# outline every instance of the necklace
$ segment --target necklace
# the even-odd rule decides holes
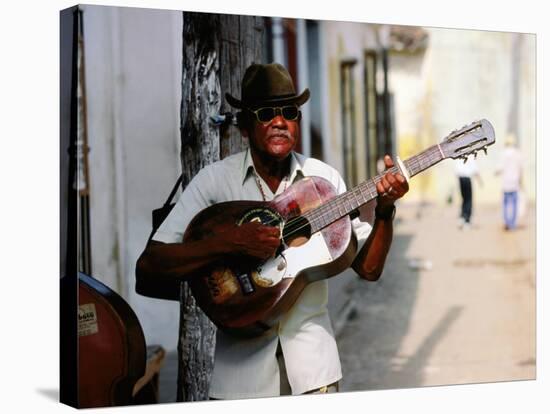
[[[254,176],[258,187],[262,196],[263,201],[267,201],[267,198],[260,180],[257,173],[254,170]],[[288,183],[288,175],[285,175],[285,177],[283,177],[284,185],[283,192],[286,191]]]

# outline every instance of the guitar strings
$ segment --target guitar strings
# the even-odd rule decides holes
[[[338,211],[340,215],[338,202],[342,200],[347,195],[360,186],[357,187],[330,200],[326,203],[302,215],[292,219],[285,224],[285,229],[288,225],[291,231],[287,232],[285,236],[288,237],[309,226],[314,226],[322,216],[328,213],[333,213]],[[443,158],[439,158],[439,153],[433,153],[437,148],[436,146],[432,146],[416,156],[414,156],[404,162],[407,167],[414,163],[421,167],[426,159],[433,165],[434,161],[438,161]],[[368,181],[367,186],[372,185],[376,188],[376,183],[382,179],[383,175],[389,172],[395,173],[400,171],[397,165]],[[306,224],[293,229],[291,228],[301,218],[306,218]],[[329,225],[336,220],[323,226],[323,224],[316,232]]]
[[[317,224],[320,218],[328,213],[333,213],[337,211],[340,215],[338,204],[345,196],[355,190],[354,188],[348,192],[339,195],[320,206],[299,216],[293,218],[286,222],[284,229],[289,228],[290,231],[286,232],[285,236],[287,237],[291,236],[308,227]],[[374,186],[382,179],[383,175],[379,175],[368,181],[369,185],[374,184]],[[292,226],[295,226],[302,218],[306,220],[306,224],[305,224],[293,229]],[[387,170],[386,170],[384,174],[388,172],[396,173],[399,169],[395,166]],[[277,222],[277,219],[272,219],[262,224],[266,225],[270,225]],[[336,220],[332,221],[332,222],[320,227],[316,232],[329,225]]]
[[[286,238],[309,226],[312,227],[320,219],[329,212],[333,214],[336,210],[340,214],[338,201],[344,200],[347,195],[351,193],[361,186],[358,186],[353,189],[345,193],[339,195],[330,200],[326,203],[314,209],[294,218],[291,219],[283,226],[292,230],[286,233]],[[404,161],[405,165],[409,171],[411,177],[427,168],[444,159],[440,154],[439,147],[435,145],[428,148],[421,153]],[[372,183],[376,186],[376,183],[382,179],[383,175],[389,172],[394,173],[400,171],[398,167],[394,166],[381,174],[368,181],[367,187]],[[304,217],[306,224],[293,229],[291,228]],[[321,226],[314,232],[317,232],[333,223],[336,219],[327,224]],[[276,221],[275,219],[265,223],[268,225]]]
[[[341,214],[339,208],[339,202],[347,196],[358,187],[357,187],[347,192],[339,195],[320,206],[299,216],[291,218],[283,227],[290,230],[285,235],[285,237],[289,237],[310,226],[311,227],[318,223],[319,219],[329,213],[336,213]],[[368,181],[368,185],[375,184],[382,179],[383,175],[379,175]],[[302,219],[305,219],[306,223],[296,228],[291,228]],[[388,172],[396,173],[399,169],[395,166],[387,170],[386,170],[384,174]],[[277,219],[272,219],[263,224],[265,225],[269,225],[277,222]],[[337,220],[334,220],[329,223],[320,227],[320,228],[314,232],[317,232],[331,224]]]
[[[361,186],[358,186],[353,189],[337,196],[320,206],[299,216],[291,218],[283,227],[290,230],[286,232],[285,237],[289,237],[308,227],[312,227],[317,224],[320,219],[328,213],[333,213],[337,211],[341,214],[339,210],[339,202],[343,200],[356,189]],[[424,165],[428,166],[434,164],[434,161],[440,161],[439,154],[434,152],[438,147],[432,146],[416,156],[414,156],[404,162],[407,167],[413,167],[422,170]],[[387,172],[395,173],[400,171],[398,167],[394,166],[383,173],[369,180],[367,186],[378,183]],[[331,224],[337,220],[334,220],[325,225],[321,225],[315,232],[317,232]],[[277,219],[272,219],[263,224],[270,225],[277,222]],[[303,218],[307,223],[293,229]],[[424,161],[429,161],[425,165]],[[412,176],[420,171],[416,171]]]

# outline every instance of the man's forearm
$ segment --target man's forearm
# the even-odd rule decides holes
[[[153,241],[147,247],[137,262],[136,275],[136,291],[144,295],[170,299],[174,299],[174,291],[178,290],[180,282],[215,261],[230,256],[248,257],[257,260],[264,260],[274,255],[280,244],[280,230],[276,227],[266,226],[256,222],[249,222],[238,226],[234,224],[219,225],[208,237],[201,240],[167,244]]]
[[[376,281],[381,275],[384,267],[385,261],[391,245],[393,236],[393,222],[392,218],[384,220],[376,217],[372,230],[363,247],[356,257],[351,267],[363,278],[370,281]]]
[[[407,180],[401,173],[394,174],[388,171],[376,184],[377,194],[378,192],[377,205],[375,209],[375,220],[373,228],[364,246],[357,256],[352,265],[353,269],[363,278],[369,280],[374,281],[378,279],[382,273],[387,255],[391,245],[393,234],[393,218],[395,214],[395,201],[404,196],[409,188]],[[390,156],[386,155],[384,158],[384,163],[387,170],[393,168],[394,164]]]
[[[183,243],[164,243],[152,241],[137,261],[136,270],[136,289],[139,293],[149,296],[167,299],[178,300],[178,287],[180,282],[191,276],[195,272],[206,266],[223,255],[225,251],[223,244],[215,239],[208,239]]]
[[[194,272],[226,254],[223,244],[213,238],[183,243],[163,243],[153,241],[147,248],[142,256],[154,271],[155,275],[161,275],[169,278],[176,277],[181,279],[191,275]]]

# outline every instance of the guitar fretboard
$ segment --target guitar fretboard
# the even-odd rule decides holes
[[[319,207],[304,214],[304,216],[309,222],[311,226],[311,232],[314,233],[329,225],[335,221],[351,213],[364,204],[377,197],[378,193],[376,187],[377,184],[387,172],[400,173],[405,176],[412,177],[443,160],[445,157],[439,145],[435,145],[404,161],[404,165],[407,171],[403,171],[396,165],[371,179],[367,180],[356,187],[336,197]]]

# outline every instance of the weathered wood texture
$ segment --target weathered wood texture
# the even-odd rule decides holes
[[[220,47],[220,59],[222,63],[220,67],[220,79],[223,96],[227,92],[240,99],[241,83],[242,77],[247,67],[253,63],[262,63],[262,40],[264,29],[264,18],[252,16],[220,15]],[[223,158],[247,147],[248,141],[242,137],[237,128],[226,125],[221,127],[221,141],[220,156]],[[224,98],[222,104],[221,113],[237,111],[227,103]]]
[[[262,49],[263,19],[251,16],[239,16],[184,12],[183,17],[182,101],[181,106],[181,156],[184,188],[202,167],[243,149],[247,146],[236,127],[228,126],[216,127],[210,120],[211,115],[226,112],[235,112],[225,101],[224,94],[228,92],[240,98],[241,79],[247,66],[253,62],[261,62]],[[178,349],[179,357],[177,401],[195,401],[208,399],[208,391],[212,368],[215,343],[215,327],[197,306],[187,284],[182,284],[180,295],[180,327]]]

